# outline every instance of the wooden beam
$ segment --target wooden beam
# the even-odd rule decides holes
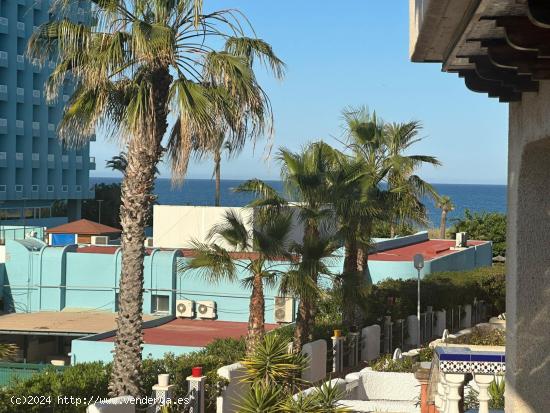
[[[540,27],[536,25],[526,16],[493,16],[484,18],[494,20],[497,27],[504,28],[506,40],[510,46],[518,50],[533,51],[538,51],[538,57],[550,57],[550,29]]]
[[[550,58],[539,58],[536,51],[518,50],[509,45],[505,39],[487,39],[481,41],[482,47],[486,47],[488,55],[493,64],[498,67],[512,69],[516,69],[518,74],[523,75],[531,75],[534,71],[543,72],[547,70],[550,71]]]
[[[521,101],[521,93],[516,91],[511,88],[503,86],[500,81],[495,81],[483,79],[477,74],[475,70],[464,70],[459,72],[459,76],[464,78],[466,86],[472,91],[482,93],[487,93],[491,97],[498,97],[500,101],[504,102]]]
[[[528,10],[528,16],[531,21],[536,25],[543,28],[550,28],[550,2],[547,0],[527,0]]]
[[[514,69],[506,69],[495,66],[491,61],[487,55],[478,55],[469,57],[469,61],[474,64],[476,73],[483,79],[495,81],[500,81],[503,86],[511,88],[515,91],[520,92],[536,92],[539,90],[539,86],[538,82],[533,81],[530,76],[522,75],[518,75]]]

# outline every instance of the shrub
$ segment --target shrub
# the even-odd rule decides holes
[[[506,255],[506,215],[498,213],[472,213],[466,209],[464,218],[456,220],[450,230],[451,234],[455,236],[457,232],[467,232],[470,239],[485,240],[493,241],[493,256]]]
[[[433,349],[429,347],[423,347],[419,349],[418,360],[420,362],[427,362],[432,361],[434,353]]]
[[[455,339],[451,339],[450,342],[457,344],[483,345],[490,346],[505,346],[506,340],[506,336],[505,331],[498,329],[491,329],[493,330],[478,328],[480,327],[474,327],[471,334],[461,336]]]
[[[61,372],[53,368],[46,369],[25,380],[15,380],[8,386],[0,391],[0,413],[46,412],[51,411],[62,413],[85,412],[90,397],[108,398],[108,383],[110,375],[110,364],[96,363],[84,363],[68,367]],[[206,375],[207,397],[206,404],[208,412],[214,412],[217,394],[216,390],[220,385],[221,379],[217,374],[217,369],[227,364],[231,364],[244,357],[245,349],[244,340],[224,339],[214,341],[203,350],[179,356],[168,354],[163,358],[156,360],[149,358],[143,360],[143,385],[147,395],[149,395],[153,385],[157,383],[157,375],[163,373],[169,373],[171,382],[175,385],[175,397],[185,397],[188,391],[186,378],[191,375],[191,368],[197,366],[202,366]],[[42,405],[16,405],[11,402],[11,396],[23,397],[28,396],[42,396],[50,399],[50,411]],[[84,402],[80,406],[58,403],[58,396],[81,398]]]
[[[372,365],[372,370],[380,372],[394,372],[409,373],[413,372],[413,363],[412,358],[408,357],[404,357],[397,360],[393,360],[391,355],[385,355],[380,358]]]

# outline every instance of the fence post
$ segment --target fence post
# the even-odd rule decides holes
[[[427,324],[426,339],[429,340],[433,337],[433,315],[434,317],[433,310],[433,306],[427,306],[426,315],[427,313]]]
[[[387,353],[386,354],[391,352],[392,338],[392,325],[391,316],[385,316],[384,319],[384,353]]]
[[[349,365],[350,367],[354,367],[358,365],[359,363],[359,349],[360,333],[358,332],[350,332],[349,335],[349,345],[350,349],[349,360]]]
[[[189,390],[190,404],[189,413],[205,413],[205,388],[206,376],[202,376],[202,368],[198,367],[192,369],[192,375],[187,378]]]
[[[332,337],[333,347],[333,373],[337,374],[343,371],[343,364],[344,346],[343,346],[345,338],[341,336],[341,330],[334,330],[334,336]]]
[[[169,374],[158,374],[158,383],[153,386],[152,389],[156,404],[160,404],[162,406],[166,405],[172,397],[175,386],[169,384]]]

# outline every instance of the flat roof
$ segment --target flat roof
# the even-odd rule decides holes
[[[378,261],[412,261],[415,254],[422,254],[425,260],[430,260],[460,252],[462,250],[451,250],[451,247],[455,247],[455,240],[427,240],[413,244],[369,254],[369,260]],[[467,244],[468,247],[484,244],[489,241],[468,241]]]
[[[116,328],[116,313],[104,311],[91,311],[84,309],[71,309],[58,312],[46,311],[27,313],[12,313],[0,315],[0,334],[20,334],[43,335],[60,335],[83,336],[100,333],[112,330]],[[153,318],[145,316],[143,320],[149,320]]]
[[[219,338],[233,338],[237,339],[247,335],[247,322],[235,322],[212,320],[202,320],[177,318],[158,326],[146,328],[143,331],[144,343],[149,344],[178,346],[203,347],[215,340]],[[266,331],[270,331],[278,327],[276,324],[265,324]],[[114,342],[115,335],[99,340],[105,342]]]

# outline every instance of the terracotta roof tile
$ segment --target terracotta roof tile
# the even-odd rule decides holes
[[[45,232],[54,234],[57,233],[63,233],[65,234],[70,233],[88,235],[95,235],[114,234],[119,233],[122,231],[116,228],[97,223],[86,219],[82,219],[77,221],[72,222],[56,227],[49,229]]]

